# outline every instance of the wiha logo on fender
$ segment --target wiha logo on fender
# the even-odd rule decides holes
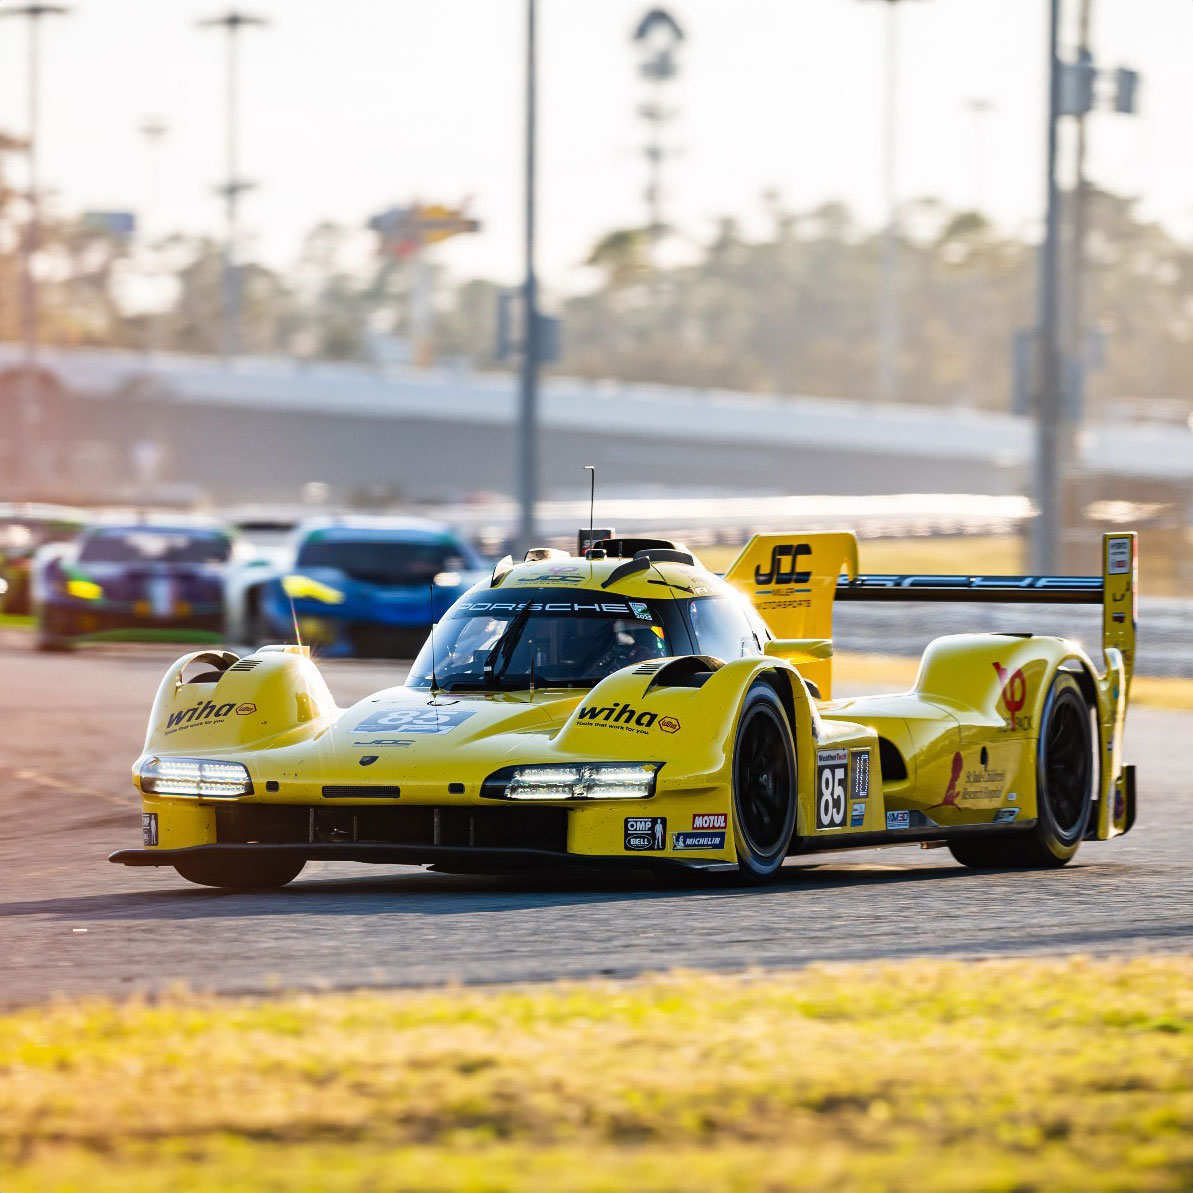
[[[644,729],[650,729],[660,717],[657,713],[646,711],[638,711],[627,703],[618,703],[610,706],[599,707],[595,706],[585,706],[580,708],[577,714],[577,720],[582,723],[586,722],[609,723],[626,727],[634,726]],[[667,732],[673,732],[679,727],[674,718],[663,718],[673,724],[667,728]]]
[[[240,711],[236,701],[218,705],[210,701],[205,701],[186,709],[170,713],[167,722],[167,732],[192,726],[201,723],[213,723],[222,720],[236,711]],[[247,706],[254,711],[255,706]]]
[[[812,555],[811,546],[805,542],[796,544],[777,544],[772,548],[769,570],[764,572],[760,565],[755,568],[755,583],[759,585],[783,585],[795,583],[804,584],[811,580],[812,573],[808,570],[797,570],[796,564],[799,557]]]

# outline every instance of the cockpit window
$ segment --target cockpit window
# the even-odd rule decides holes
[[[414,663],[407,685],[428,688],[432,682],[431,645],[434,641],[434,681],[446,691],[526,689],[532,682],[541,687],[590,687],[609,674],[631,664],[688,652],[687,637],[672,602],[627,600],[595,592],[553,589],[476,590],[462,597],[443,618]]]

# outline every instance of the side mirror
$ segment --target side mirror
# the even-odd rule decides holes
[[[833,656],[833,642],[829,639],[772,639],[763,644],[763,651],[765,655],[781,658],[795,665],[817,661],[830,660]]]

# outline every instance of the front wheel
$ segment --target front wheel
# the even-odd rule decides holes
[[[229,889],[252,890],[276,889],[285,885],[297,877],[304,867],[306,860],[257,854],[237,857],[201,855],[179,860],[173,864],[180,876],[195,884]]]
[[[1037,748],[1037,823],[1031,830],[985,839],[959,840],[948,845],[956,861],[973,868],[1055,868],[1065,865],[1075,854],[1089,826],[1098,779],[1096,740],[1093,712],[1073,674],[1061,671],[1054,680],[1044,704]]]
[[[796,762],[791,730],[782,704],[773,688],[764,681],[756,681],[746,694],[735,738],[733,757],[733,799],[735,844],[739,865],[744,876],[756,880],[767,879],[780,869],[789,848],[796,821]]]

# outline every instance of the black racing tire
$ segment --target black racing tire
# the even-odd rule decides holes
[[[1099,781],[1097,737],[1093,711],[1073,673],[1058,672],[1045,700],[1037,746],[1037,823],[1031,830],[1007,830],[1005,835],[967,839],[948,843],[954,858],[966,867],[988,869],[1041,869],[1062,867],[1072,859],[1087,831]]]
[[[305,860],[256,854],[242,857],[213,856],[201,854],[174,862],[175,868],[181,877],[195,884],[228,889],[259,890],[280,888],[295,879],[305,866]]]
[[[741,875],[749,881],[764,881],[774,876],[787,856],[796,823],[797,793],[796,758],[791,728],[784,707],[773,687],[764,680],[757,680],[746,693],[738,723],[732,755],[732,781],[734,841]]]

